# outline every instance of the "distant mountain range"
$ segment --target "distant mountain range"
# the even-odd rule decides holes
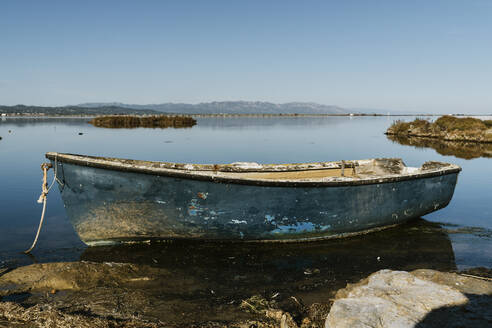
[[[6,106],[0,105],[0,114],[45,115],[89,115],[120,114],[124,115],[155,114],[167,113],[172,114],[321,114],[346,115],[351,113],[358,114],[386,114],[390,111],[383,110],[363,109],[348,109],[331,105],[325,105],[308,102],[294,102],[278,104],[268,102],[238,101],[225,101],[223,102],[212,102],[195,104],[177,103],[150,104],[146,105],[128,104],[115,102],[107,103],[86,103],[74,105],[52,107],[40,106],[28,106],[24,105]]]
[[[100,108],[109,106],[113,107],[144,110],[152,110],[167,113],[194,114],[297,114],[350,114],[349,110],[336,106],[318,104],[314,103],[295,102],[278,104],[267,102],[237,101],[226,101],[222,102],[212,102],[195,104],[177,103],[150,104],[144,105],[117,103],[87,103],[76,105],[85,108]]]
[[[126,108],[122,107],[110,106],[93,107],[69,106],[54,107],[34,106],[17,105],[13,106],[4,106],[0,105],[0,114],[4,114],[13,115],[17,114],[26,115],[37,115],[41,114],[46,115],[54,115],[58,116],[63,115],[89,115],[114,114],[127,115],[150,114],[161,114],[161,112],[151,110]]]

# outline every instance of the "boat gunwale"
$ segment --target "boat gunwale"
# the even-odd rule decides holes
[[[436,169],[429,169],[424,172],[405,174],[398,174],[376,175],[372,177],[366,177],[358,179],[346,178],[336,178],[328,180],[317,180],[313,179],[295,180],[291,179],[279,180],[252,178],[236,178],[228,176],[224,176],[207,174],[200,174],[196,172],[248,173],[253,172],[279,172],[279,170],[242,170],[240,167],[235,170],[213,170],[209,169],[195,170],[186,169],[182,163],[183,168],[172,168],[147,166],[126,164],[120,161],[129,161],[140,162],[137,160],[132,160],[115,158],[99,157],[65,153],[47,152],[46,158],[53,161],[116,171],[138,173],[184,179],[219,183],[273,187],[332,187],[366,185],[398,182],[403,181],[434,177],[458,173],[461,171],[461,167],[453,164],[443,163],[447,166],[442,166]],[[310,168],[302,169],[305,170],[333,169],[338,167],[332,166]],[[296,165],[318,164],[319,165],[331,163],[332,165],[336,165],[342,162],[325,162],[323,163],[304,163]],[[146,163],[176,165],[176,163],[157,162],[149,161],[140,161]],[[298,169],[292,169],[290,170],[280,170],[284,172],[301,171]],[[216,167],[226,167],[231,168],[230,164],[218,165]],[[287,169],[289,164],[280,164],[278,166],[284,165]],[[193,166],[200,166],[200,164],[189,164]],[[347,161],[347,164],[352,163],[357,161]],[[214,165],[201,165],[205,167]],[[347,168],[352,168],[348,164]],[[293,166],[297,164],[290,164]]]

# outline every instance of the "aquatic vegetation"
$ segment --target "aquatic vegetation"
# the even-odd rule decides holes
[[[141,127],[148,128],[166,128],[170,127],[177,128],[187,128],[196,125],[196,120],[190,116],[175,115],[177,116],[167,115],[137,116],[130,115],[113,115],[109,116],[99,116],[88,122],[96,127],[113,128],[137,128]]]
[[[468,117],[464,118],[459,118],[451,116],[443,116],[432,122],[418,118],[410,122],[396,121],[387,129],[386,134],[389,135],[409,138],[414,137],[434,138],[447,141],[464,141],[469,142],[492,143],[492,120],[482,120],[475,118]]]
[[[441,130],[446,131],[452,131],[456,130],[463,131],[472,131],[476,130],[480,131],[487,130],[487,126],[484,121],[474,118],[469,117],[463,118],[459,118],[451,116],[442,116],[436,120],[434,124],[438,126]]]
[[[412,146],[416,148],[432,148],[439,154],[446,156],[454,156],[458,158],[471,159],[483,157],[488,158],[492,158],[492,143],[458,141],[448,141],[435,138],[415,137],[396,135],[387,135],[387,138],[402,145]]]
[[[406,122],[399,120],[395,121],[392,125],[388,130],[388,132],[391,128],[391,134],[406,134],[409,129],[417,128],[422,131],[429,131],[430,129],[431,124],[429,121],[422,119],[418,118],[411,122]]]

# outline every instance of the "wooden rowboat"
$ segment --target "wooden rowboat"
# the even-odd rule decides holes
[[[62,198],[69,218],[81,240],[90,245],[154,239],[182,239],[264,241],[300,241],[350,236],[389,227],[443,208],[450,203],[461,167],[451,164],[436,162],[426,162],[420,168],[406,167],[400,159],[381,159],[293,164],[262,164],[242,162],[216,165],[167,163],[55,153],[51,152],[45,155],[53,163]]]

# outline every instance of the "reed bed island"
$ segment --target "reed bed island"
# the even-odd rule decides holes
[[[386,134],[389,139],[403,145],[413,146],[417,148],[431,148],[441,155],[451,155],[459,158],[470,159],[482,157],[488,158],[492,158],[492,120],[482,120],[475,118],[458,118],[450,116],[442,116],[434,122],[418,118],[410,122],[396,121],[387,129]]]
[[[196,124],[196,120],[190,116],[178,115],[155,115],[147,116],[125,115],[111,115],[107,116],[98,116],[88,122],[96,127],[111,128],[170,128],[168,127],[177,128],[190,128]]]
[[[434,122],[418,118],[411,122],[395,121],[387,130],[385,134],[402,137],[408,137],[434,138],[446,141],[456,141],[486,143],[492,143],[492,120],[482,120],[470,117],[464,118],[458,118],[451,116],[442,116]]]

